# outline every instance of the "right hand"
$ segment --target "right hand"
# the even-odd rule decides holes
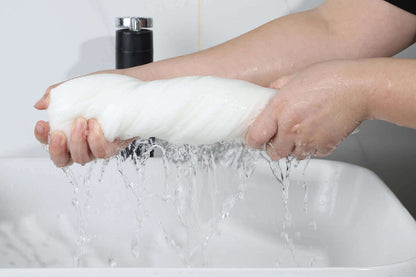
[[[367,77],[363,75],[362,62],[354,60],[341,60],[318,63],[288,76],[284,76],[272,83],[270,87],[279,90],[273,98],[251,125],[246,136],[246,142],[249,147],[261,149],[266,145],[266,150],[272,160],[278,160],[291,154],[298,159],[304,159],[310,155],[325,156],[331,154],[340,142],[348,136],[362,121],[372,118],[369,113],[370,93],[375,88],[371,86],[374,78],[371,74]]]
[[[87,119],[80,117],[72,125],[71,137],[67,138],[63,132],[58,130],[51,133],[49,123],[44,121],[38,121],[35,126],[34,133],[37,140],[44,144],[49,145],[49,153],[51,159],[57,167],[61,167],[68,166],[75,162],[83,165],[97,158],[106,158],[115,155],[122,149],[128,146],[134,139],[124,140],[117,139],[112,142],[108,142],[105,138],[100,125],[95,119]],[[44,95],[34,106],[37,110],[44,110],[48,108],[50,100],[50,90],[62,84],[60,83],[49,87]],[[69,138],[69,145],[67,142]]]

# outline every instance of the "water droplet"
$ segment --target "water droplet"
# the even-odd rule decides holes
[[[359,127],[356,128],[356,130],[355,128],[351,134],[354,135],[358,134],[360,130],[359,131]]]
[[[312,230],[316,231],[318,227],[317,226],[317,222],[314,220],[310,222],[309,225],[310,226]]]
[[[78,207],[79,206],[79,202],[77,198],[73,198],[72,203],[75,207]]]
[[[108,260],[108,262],[109,266],[113,268],[117,266],[116,260],[114,258],[110,257]]]

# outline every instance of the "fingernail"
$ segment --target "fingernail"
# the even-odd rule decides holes
[[[85,130],[86,126],[86,121],[84,119],[80,118],[78,118],[75,122],[72,127],[72,131],[75,132],[83,132]]]
[[[98,125],[95,120],[91,119],[93,120],[88,120],[88,133],[95,134],[93,135],[99,136],[100,134],[99,128]]]
[[[82,132],[85,128],[85,120],[81,119],[78,119],[76,125],[76,130],[80,132]]]
[[[101,133],[99,131],[99,127],[95,120],[92,120],[92,128],[95,133],[97,134]]]
[[[55,146],[59,147],[63,145],[64,145],[65,141],[65,136],[63,134],[59,133],[55,133],[51,135],[51,139],[50,144],[54,145]]]
[[[41,124],[37,124],[36,127],[36,132],[40,134],[43,134],[44,130],[44,128]]]

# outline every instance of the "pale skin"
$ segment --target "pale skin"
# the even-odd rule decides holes
[[[143,80],[150,80],[192,75],[209,75],[246,80],[264,86],[269,86],[280,90],[250,127],[246,136],[248,146],[261,149],[265,144],[268,153],[272,159],[276,160],[291,154],[300,159],[310,155],[324,156],[328,154],[363,121],[369,119],[379,119],[416,129],[416,61],[377,57],[389,57],[399,52],[413,43],[416,35],[416,16],[406,12],[381,0],[330,0],[312,10],[283,17],[272,21],[246,34],[218,46],[192,54],[123,70],[110,70],[106,72],[128,75]],[[48,144],[51,159],[58,167],[67,166],[74,162],[84,164],[94,159],[113,156],[132,141],[106,141],[97,121],[80,118],[74,122],[71,139],[58,130],[49,135],[49,124],[41,120],[35,126],[35,136],[41,143]],[[49,92],[53,85],[47,91],[44,97],[35,104],[36,109],[45,110],[49,103]]]

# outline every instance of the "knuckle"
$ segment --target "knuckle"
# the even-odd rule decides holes
[[[302,117],[295,107],[285,111],[284,117],[285,121],[289,124],[288,129],[290,126],[290,130],[295,126],[300,126],[297,128],[301,128],[301,125],[299,124],[301,121]]]

